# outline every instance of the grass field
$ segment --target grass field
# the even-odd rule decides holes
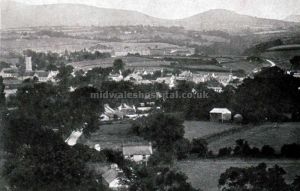
[[[123,123],[117,124],[119,123],[111,124],[101,125],[99,130],[92,134],[90,138],[82,138],[81,136],[78,142],[81,143],[91,146],[93,146],[96,144],[100,144],[102,150],[106,148],[111,149],[115,149],[119,150],[121,147],[123,142],[124,143],[135,142],[139,142],[144,141],[142,138],[135,136],[131,134],[130,133],[131,124],[129,122],[127,123]]]
[[[33,39],[29,40],[25,39],[9,40],[2,40],[1,43],[1,51],[5,50],[7,51],[11,51],[22,52],[23,50],[30,49],[40,52],[42,51],[45,52],[49,51],[56,52],[63,52],[66,50],[71,51],[86,49],[98,43],[94,40],[75,39],[71,38],[46,38],[44,39]]]
[[[230,130],[234,128],[238,128],[242,126],[230,124],[225,124],[212,122],[206,121],[186,121],[184,122],[185,130],[185,137],[191,140],[194,138],[206,138],[210,136]]]
[[[191,140],[194,138],[203,138],[207,140],[208,144],[208,149],[216,153],[217,153],[220,148],[227,147],[232,147],[235,145],[235,141],[239,139],[243,139],[247,141],[252,146],[260,148],[265,145],[270,145],[278,152],[280,151],[281,147],[285,144],[297,143],[300,144],[300,123],[285,123],[279,124],[275,128],[274,123],[270,123],[256,126],[250,125],[245,126],[233,124],[224,124],[211,122],[197,121],[184,121],[185,129],[185,137]]]
[[[218,191],[218,181],[221,174],[231,167],[244,167],[257,166],[259,163],[264,162],[270,167],[274,166],[276,164],[283,168],[288,173],[285,177],[287,182],[290,183],[292,182],[296,175],[300,175],[300,161],[292,160],[261,160],[263,159],[255,160],[228,159],[220,160],[207,159],[205,160],[193,160],[181,161],[177,162],[176,167],[188,176],[188,180],[195,188],[199,188],[205,191]]]
[[[274,124],[267,124],[253,127],[246,129],[221,136],[210,141],[209,142],[208,148],[214,152],[217,152],[220,148],[225,147],[233,146],[236,140],[241,139],[247,140],[250,145],[260,148],[264,145],[270,145],[278,152],[280,151],[281,147],[285,144],[297,143],[300,144],[300,123],[282,123],[275,127]]]
[[[167,61],[163,61],[155,59],[146,58],[142,57],[128,56],[129,57],[124,57],[120,58],[124,61],[125,65],[126,63],[125,68],[132,69],[140,69],[147,68],[148,71],[149,69],[153,68],[157,68],[159,71],[162,67],[162,65],[168,65],[171,63]],[[75,62],[68,64],[73,66],[76,70],[83,69],[83,70],[87,70],[91,68],[100,67],[106,68],[107,67],[112,67],[113,65],[114,60],[118,58],[107,58],[105,59],[101,59],[85,61]]]

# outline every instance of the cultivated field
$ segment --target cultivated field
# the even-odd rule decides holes
[[[125,68],[132,69],[140,69],[155,70],[160,70],[163,66],[168,65],[171,63],[167,61],[163,61],[156,59],[147,58],[143,57],[127,56],[125,57],[120,57],[126,65],[125,64]],[[75,69],[76,70],[81,70],[79,69],[85,70],[89,70],[90,68],[101,67],[103,68],[108,67],[112,67],[113,65],[114,60],[118,58],[104,58],[106,59],[102,59],[83,61],[70,63],[69,65],[72,65]]]
[[[30,49],[39,52],[47,52],[49,51],[62,53],[66,50],[71,51],[77,51],[81,50],[85,48],[87,49],[92,46],[97,44],[97,41],[93,40],[76,39],[70,38],[55,38],[51,38],[31,39],[27,39],[1,40],[1,51],[4,52],[4,51],[19,52],[21,53],[23,50]]]
[[[188,176],[188,179],[195,188],[199,188],[205,191],[218,191],[218,181],[221,174],[231,167],[245,167],[256,166],[260,163],[264,162],[269,166],[267,167],[272,167],[276,164],[283,168],[287,173],[286,178],[285,176],[287,182],[290,183],[292,182],[296,175],[300,175],[300,160],[261,160],[263,159],[255,160],[228,159],[220,160],[207,159],[205,160],[193,160],[181,161],[177,162],[176,167]]]
[[[107,148],[110,149],[117,149],[117,150],[121,149],[122,143],[139,142],[144,141],[142,138],[135,136],[131,134],[130,133],[131,124],[128,122],[117,123],[111,124],[101,125],[99,130],[92,134],[90,138],[82,138],[81,136],[78,142],[86,145],[93,146],[96,144],[100,144],[102,150],[103,149]]]

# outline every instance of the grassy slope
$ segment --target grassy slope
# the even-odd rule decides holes
[[[273,147],[276,151],[280,151],[281,147],[285,144],[296,143],[300,144],[300,123],[285,123],[277,125],[279,126],[275,128],[274,124],[270,124],[258,126],[240,131],[230,134],[222,136],[209,142],[209,149],[215,152],[217,152],[220,148],[224,147],[233,146],[237,139],[244,139],[248,141],[251,146],[255,146],[260,148],[264,145],[269,145]]]
[[[295,176],[300,174],[300,161],[292,160],[262,160],[264,159],[252,160],[230,159],[218,160],[208,159],[206,160],[183,161],[179,161],[176,165],[181,171],[187,175],[191,183],[195,188],[199,188],[206,191],[218,191],[218,181],[221,174],[227,169],[231,167],[244,167],[255,166],[260,163],[265,162],[270,168],[276,164],[284,168],[287,173],[286,179],[289,183],[293,180]]]

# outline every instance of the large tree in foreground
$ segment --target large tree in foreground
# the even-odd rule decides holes
[[[232,167],[228,169],[223,173],[221,175],[219,180],[219,184],[220,190],[225,191],[290,191],[290,186],[285,182],[284,177],[286,173],[282,168],[276,165],[271,168],[267,168],[266,164],[262,163],[255,167],[248,167],[244,168]]]

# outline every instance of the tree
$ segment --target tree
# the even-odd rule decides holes
[[[290,61],[291,65],[292,63],[291,69],[294,70],[300,70],[300,56],[294,56]]]
[[[58,71],[59,71],[59,72],[56,77],[56,78],[59,82],[60,87],[64,90],[67,91],[70,86],[73,79],[73,74],[72,76],[73,70],[74,68],[72,66],[68,65],[69,66],[64,66],[60,67]]]
[[[197,139],[193,139],[191,145],[192,143],[192,146],[191,153],[196,154],[198,154],[199,157],[203,157],[207,156],[208,150],[208,144],[205,139],[199,138],[195,138]]]
[[[221,175],[219,181],[220,190],[225,191],[239,191],[243,190],[248,191],[260,190],[277,191],[290,191],[290,186],[286,183],[284,179],[285,171],[280,167],[276,165],[272,168],[267,169],[266,164],[262,163],[255,167],[242,168],[232,167],[228,169],[223,173]]]
[[[25,145],[18,149],[18,152],[5,163],[4,168],[4,175],[13,189],[18,191],[24,190],[35,191],[33,190],[56,191],[62,190],[71,191],[89,190],[91,189],[98,191],[104,190],[102,183],[97,183],[92,176],[87,170],[85,166],[85,162],[83,159],[83,155],[75,149],[70,147],[62,141],[58,143],[46,145],[33,145],[29,146]]]
[[[5,90],[5,85],[4,85],[2,76],[0,76],[0,108],[5,106],[5,101],[6,103],[4,88]]]
[[[300,158],[300,154],[299,149],[300,151],[300,146],[299,144],[295,144],[295,143],[293,144],[286,144],[282,146],[281,151],[281,155],[288,158]]]
[[[181,139],[176,141],[174,147],[175,153],[177,157],[178,161],[179,160],[187,158],[190,151],[192,147],[191,148],[191,144],[189,140],[184,138]]]
[[[268,145],[264,145],[261,150],[261,154],[266,157],[274,157],[275,155],[275,150],[271,147]]]
[[[300,190],[300,176],[296,176],[296,177],[293,182],[292,184],[293,188],[293,191],[295,191]]]
[[[149,140],[153,141],[155,146],[157,146],[158,150],[165,151],[173,151],[175,142],[183,138],[184,134],[184,130],[183,121],[179,116],[172,114],[157,113],[157,114],[150,115],[148,118],[142,119],[138,121],[135,125],[135,131],[143,137],[148,140]]]
[[[124,70],[125,66],[125,64],[122,59],[118,59],[114,60],[113,64],[113,68],[115,72],[121,71]]]

